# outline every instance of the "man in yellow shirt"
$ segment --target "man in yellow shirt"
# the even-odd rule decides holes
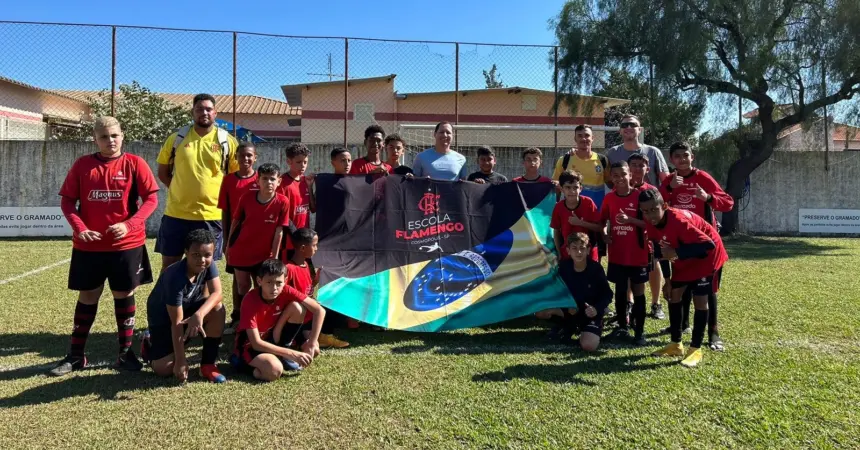
[[[185,237],[191,230],[205,228],[214,233],[216,240],[214,260],[221,259],[222,238],[222,212],[217,206],[221,183],[225,175],[238,170],[238,163],[235,157],[238,142],[224,130],[216,127],[215,122],[217,115],[214,97],[208,94],[199,94],[194,97],[192,109],[193,126],[185,127],[170,135],[162,147],[158,156],[158,178],[168,189],[168,201],[157,238],[155,251],[162,255],[162,272],[170,265],[182,259]]]
[[[608,161],[605,156],[592,151],[593,133],[592,128],[588,125],[580,125],[575,128],[575,139],[576,147],[558,159],[555,166],[552,179],[557,181],[564,170],[573,170],[582,174],[582,190],[581,194],[590,198],[600,209],[605,193],[605,183],[610,180],[608,165]]]

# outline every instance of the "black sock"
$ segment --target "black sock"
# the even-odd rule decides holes
[[[708,320],[708,325],[709,333],[716,333],[718,324],[717,319],[717,293],[711,293],[708,298],[709,315]]]
[[[680,343],[682,340],[682,331],[681,324],[683,312],[683,302],[670,303],[668,304],[669,314],[669,325],[671,336],[671,341],[674,343]]]
[[[71,336],[70,355],[80,357],[84,356],[84,350],[90,331],[95,319],[98,307],[98,303],[91,305],[87,305],[78,301],[76,305],[74,316],[74,327]]]
[[[627,293],[628,283],[626,280],[623,282],[615,284],[615,303],[616,315],[618,319],[618,326],[621,328],[627,328],[629,325],[629,318],[627,314],[628,302]]]
[[[201,357],[201,365],[214,364],[217,360],[219,348],[222,339],[221,335],[217,337],[207,337],[203,339],[203,347]]]
[[[289,347],[291,343],[295,340],[301,335],[301,331],[303,324],[286,323],[283,327],[279,342],[276,342],[276,344],[282,347]]]
[[[564,330],[568,333],[573,333],[576,329],[576,324],[575,315],[570,313],[568,308],[561,308],[563,315],[563,324]],[[580,313],[584,314],[584,311]]]
[[[240,319],[241,304],[243,296],[242,297],[239,293],[235,275],[234,274],[233,281],[233,285],[231,294],[233,298],[233,305],[230,317],[232,322],[237,326]]]
[[[688,287],[684,292],[682,296],[682,303],[683,307],[682,312],[682,320],[681,322],[682,330],[690,328],[690,311],[692,304],[692,291]]]
[[[645,294],[634,296],[633,316],[635,322],[634,325],[634,334],[637,339],[642,336],[644,332],[644,324],[646,316],[647,306],[647,298]]]
[[[135,318],[136,308],[134,294],[130,296],[122,299],[114,298],[115,314],[118,332],[119,354],[125,354],[131,346],[135,325]]]
[[[700,310],[696,309],[694,313],[694,321],[692,333],[691,347],[699,348],[701,347],[708,318],[709,310]]]

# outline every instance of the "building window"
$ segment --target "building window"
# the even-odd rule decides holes
[[[522,110],[527,111],[535,111],[537,108],[537,95],[522,95]]]
[[[359,123],[363,123],[370,124],[375,123],[375,115],[374,104],[370,103],[356,103],[354,106],[354,121]]]

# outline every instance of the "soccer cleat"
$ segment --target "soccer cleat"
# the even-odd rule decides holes
[[[132,350],[128,348],[128,350],[120,354],[115,362],[112,367],[117,370],[134,371],[140,371],[143,367],[143,365]]]
[[[699,348],[693,347],[689,347],[686,357],[681,361],[681,365],[685,367],[691,368],[696,367],[702,362],[703,356],[703,351]]]
[[[724,351],[724,344],[721,338],[718,333],[719,332],[713,332],[709,333],[709,348],[713,351]]]
[[[140,358],[143,363],[147,363],[151,362],[149,355],[151,347],[151,339],[149,330],[145,330],[139,334],[140,342]]]
[[[633,344],[637,346],[643,346],[647,345],[647,340],[643,337],[645,336],[637,336],[639,337],[634,337]]]
[[[77,356],[67,355],[64,359],[59,362],[55,367],[48,372],[49,375],[58,377],[66,375],[76,370],[81,370],[87,366],[87,361],[85,356]]]
[[[302,371],[303,369],[301,365],[296,362],[284,357],[280,357],[281,361],[285,371]]]
[[[227,325],[224,330],[222,334],[225,335],[231,335],[235,334],[236,329],[238,326],[238,321],[233,321]]]
[[[206,364],[200,366],[200,375],[204,377],[211,382],[216,383],[223,383],[227,381],[225,376],[221,374],[215,364]]]
[[[651,308],[651,312],[650,316],[655,319],[660,320],[666,319],[665,318],[665,314],[664,312],[661,304],[657,303],[658,304],[652,304]]]
[[[662,356],[671,357],[681,357],[685,356],[685,350],[683,344],[679,342],[674,342],[667,345],[667,346],[660,350],[653,352],[652,356],[664,357]]]
[[[350,346],[349,342],[342,340],[338,338],[332,334],[322,334],[322,332],[319,336],[318,341],[320,348],[345,348]]]
[[[688,326],[686,327],[684,327],[683,331],[682,329],[682,334],[689,335],[692,333],[692,328]]]
[[[630,339],[630,332],[628,328],[617,328],[607,337],[610,339],[620,340],[625,339]]]

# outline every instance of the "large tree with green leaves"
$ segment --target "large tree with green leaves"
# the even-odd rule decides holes
[[[630,103],[605,109],[605,125],[618,126],[624,115],[631,114],[638,116],[645,126],[644,143],[666,150],[674,142],[694,140],[705,106],[705,97],[699,93],[689,93],[679,92],[673,85],[665,83],[658,85],[621,69],[611,68],[605,78],[601,80],[593,93],[597,96],[630,99]],[[621,143],[620,134],[607,134],[605,144],[607,148]]]
[[[758,131],[739,140],[739,159],[732,164],[727,177],[727,192],[737,199],[742,195],[745,179],[772,155],[780,131],[808,120],[822,108],[852,99],[860,90],[860,0],[570,0],[563,8],[555,24],[560,47],[561,87],[567,93],[587,91],[594,87],[608,69],[623,69],[644,79],[652,69],[655,81],[674,83],[678,89],[718,94],[755,104],[758,110]],[[737,228],[737,210],[723,216],[724,229],[732,233]],[[780,103],[794,104],[789,113],[781,116],[773,114]]]
[[[121,84],[115,98],[115,117],[120,121],[125,141],[162,141],[174,131],[191,122],[190,109],[191,105],[184,106],[176,105],[144,87],[134,80],[131,84]],[[80,128],[55,128],[53,138],[63,140],[91,140],[93,136],[93,123],[84,119]],[[88,100],[91,118],[110,115],[111,111],[111,103],[110,92],[105,90],[93,95]]]

